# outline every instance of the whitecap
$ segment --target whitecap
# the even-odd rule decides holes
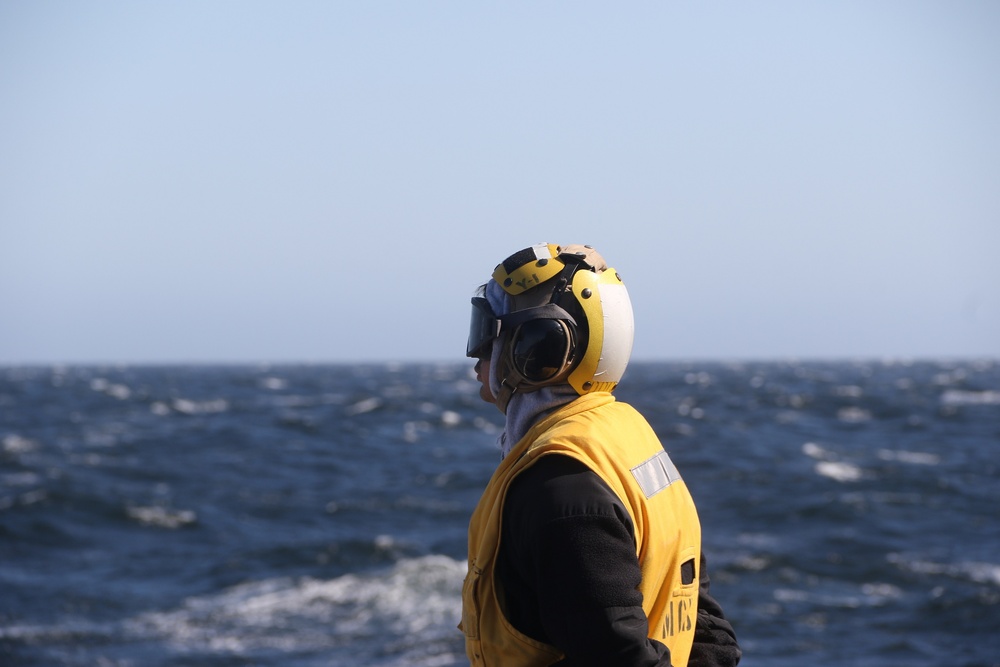
[[[973,581],[978,583],[991,584],[1000,586],[1000,565],[982,562],[969,562],[959,564],[958,569]]]
[[[803,453],[812,458],[817,459],[822,459],[830,457],[831,453],[817,444],[812,442],[808,442],[802,445],[802,449]]]
[[[1,442],[4,451],[12,454],[29,452],[37,448],[37,444],[35,441],[16,434],[8,434],[3,437]]]
[[[862,585],[862,593],[867,597],[870,604],[879,605],[889,600],[898,598],[902,596],[902,591],[899,587],[889,583],[871,582]]]
[[[840,421],[851,423],[862,423],[871,420],[872,416],[871,411],[856,407],[847,407],[838,410],[837,416]]]
[[[133,506],[126,509],[128,517],[138,520],[141,524],[173,529],[193,523],[197,520],[196,512],[188,510],[172,510],[157,506],[147,507]]]
[[[772,594],[774,599],[780,602],[800,602],[808,599],[808,594],[806,591],[795,589],[775,589]]]
[[[190,598],[173,611],[146,613],[125,623],[130,635],[144,637],[161,636],[177,650],[244,655],[261,649],[295,653],[352,646],[361,665],[365,651],[385,653],[386,645],[380,638],[393,637],[393,653],[405,660],[407,652],[426,656],[427,643],[456,641],[455,627],[461,617],[461,590],[466,564],[439,554],[401,561],[388,571],[344,575],[331,580],[278,578],[242,584],[213,595]],[[384,545],[393,541],[383,535],[380,540]]]
[[[160,401],[155,401],[150,406],[150,411],[154,414],[160,416],[164,416],[169,415],[171,411],[170,406],[165,403]]]
[[[976,583],[1000,586],[1000,564],[984,562],[970,561],[948,564],[912,559],[896,553],[887,556],[888,561],[907,571],[919,574],[939,576],[943,575],[966,580]]]
[[[197,402],[187,399],[180,398],[173,400],[172,405],[173,410],[180,413],[189,415],[219,413],[227,411],[229,407],[228,402],[224,399],[217,399]]]
[[[820,461],[815,466],[815,470],[819,475],[833,479],[839,482],[849,482],[858,481],[862,476],[862,472],[860,468],[852,464],[840,462],[826,461]]]
[[[888,461],[898,461],[911,464],[920,465],[937,465],[940,461],[940,457],[936,454],[917,452],[913,452],[902,450],[892,450],[880,449],[878,455],[880,459]]]
[[[936,385],[941,385],[946,386],[954,383],[964,381],[967,377],[967,372],[963,369],[959,368],[951,371],[939,373],[934,376],[932,381]]]
[[[383,405],[382,399],[378,397],[371,397],[357,402],[345,408],[344,411],[348,416],[354,416],[371,412],[379,408]]]
[[[849,591],[833,590],[813,590],[809,591],[798,589],[778,588],[772,594],[775,600],[780,603],[797,603],[808,602],[815,606],[849,609],[883,606],[889,602],[902,596],[903,592],[899,587],[885,583],[874,582],[862,584],[857,594]]]
[[[105,394],[121,400],[126,400],[131,397],[132,391],[128,386],[118,383],[113,383],[104,378],[96,378],[90,381],[91,389]]]
[[[771,559],[765,556],[756,556],[746,555],[737,558],[733,563],[733,566],[749,571],[762,571],[771,565]]]
[[[940,399],[941,403],[949,406],[972,405],[1000,405],[1000,391],[996,390],[976,391],[949,389],[944,392]]]
[[[441,421],[443,425],[451,427],[457,426],[461,421],[461,417],[459,413],[449,410],[444,410],[441,415]]]
[[[259,380],[259,386],[264,389],[277,391],[287,388],[288,384],[287,380],[279,377],[266,377]]]
[[[421,433],[425,433],[429,432],[431,428],[429,423],[425,421],[408,421],[404,423],[403,430],[403,440],[409,443],[415,443],[420,439]]]
[[[860,468],[853,464],[838,461],[835,453],[812,442],[807,442],[802,447],[803,453],[812,458],[818,460],[813,469],[820,475],[841,482],[851,482],[859,480],[863,476]]]
[[[122,384],[111,384],[108,388],[106,392],[108,395],[121,400],[126,400],[130,398],[132,393],[130,388]]]

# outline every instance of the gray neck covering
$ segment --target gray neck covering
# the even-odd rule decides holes
[[[499,437],[497,441],[502,457],[506,457],[512,449],[537,422],[558,408],[569,403],[578,397],[577,392],[568,384],[543,387],[535,391],[523,393],[515,393],[508,403],[505,414],[506,418],[505,430]],[[491,279],[486,286],[485,295],[496,315],[501,316],[509,312],[510,304],[509,298],[500,285]],[[490,388],[494,396],[499,395],[501,379],[496,371],[504,345],[499,340],[493,347],[490,363]]]

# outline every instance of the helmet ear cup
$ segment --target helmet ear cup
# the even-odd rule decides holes
[[[556,319],[535,319],[524,323],[519,326],[512,337],[510,345],[511,362],[514,370],[530,383],[541,383],[552,379],[564,372],[572,359],[575,346],[575,337],[572,330],[565,321]]]

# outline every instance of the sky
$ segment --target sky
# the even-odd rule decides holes
[[[622,276],[632,297],[636,329],[634,360],[706,360],[1000,357],[1000,5],[994,1],[724,2],[148,2],[0,1],[0,364],[127,363],[295,363],[463,360],[471,293],[507,255],[537,242],[593,244]]]

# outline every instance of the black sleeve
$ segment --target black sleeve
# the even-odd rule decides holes
[[[547,455],[517,478],[507,494],[496,575],[505,614],[514,627],[529,636],[559,648],[567,655],[561,665],[606,667],[610,665],[670,666],[669,651],[664,645],[648,638],[647,620],[642,609],[642,598],[637,588],[641,580],[631,521],[621,501],[596,474],[579,462],[564,456]]]
[[[700,571],[701,572],[698,609],[694,640],[688,664],[689,667],[736,667],[742,655],[732,626],[725,618],[721,605],[709,594],[710,582],[704,554],[702,553]]]

